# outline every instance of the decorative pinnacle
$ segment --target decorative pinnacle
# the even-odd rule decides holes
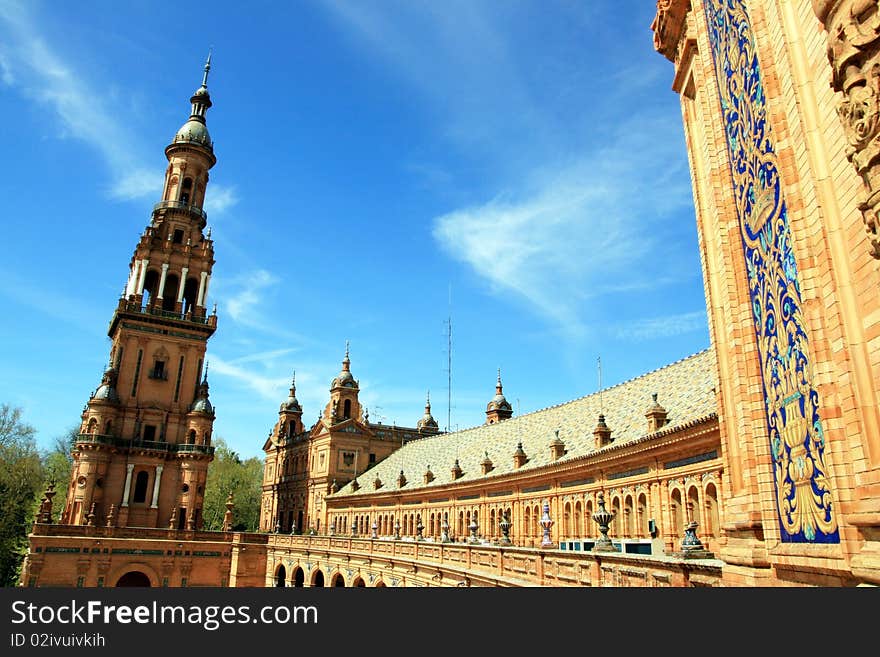
[[[207,87],[207,82],[208,76],[211,66],[212,49],[209,49],[209,53],[204,67],[204,74],[202,84],[203,87]]]
[[[209,363],[207,360],[205,363],[205,368],[204,372],[203,383],[207,383],[208,371],[209,367]]]
[[[295,389],[295,369],[293,372],[291,387],[294,391]]]

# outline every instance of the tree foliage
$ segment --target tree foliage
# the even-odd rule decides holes
[[[252,457],[242,461],[238,453],[230,449],[223,438],[219,438],[214,441],[215,450],[214,459],[209,466],[203,508],[204,530],[221,530],[226,509],[225,503],[228,495],[232,491],[235,505],[233,528],[238,531],[257,531],[259,520],[263,464],[259,458]]]
[[[0,474],[0,584],[7,586],[15,585],[22,559],[27,549],[27,534],[34,517],[35,503],[43,478],[43,466],[36,444],[34,427],[21,421],[21,409],[4,404],[0,406]]]

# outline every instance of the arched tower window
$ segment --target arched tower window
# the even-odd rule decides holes
[[[189,204],[192,196],[192,179],[188,177],[184,179],[181,191],[180,201],[185,204]]]
[[[148,307],[155,299],[158,291],[158,287],[160,279],[160,275],[158,271],[152,269],[148,270],[144,280],[143,297],[143,304]]]
[[[133,500],[134,503],[144,503],[146,500],[146,496],[149,476],[147,472],[142,470],[136,476]]]
[[[197,279],[191,277],[186,280],[184,287],[184,294],[183,296],[184,304],[182,309],[184,314],[194,309],[196,302],[198,293],[199,283]]]
[[[196,438],[196,433],[195,429],[191,429],[188,434],[188,443],[191,444],[195,444]]]
[[[351,417],[351,400],[347,399],[344,402],[343,418],[348,419]]]
[[[163,310],[170,311],[174,311],[177,298],[179,286],[179,277],[175,274],[168,274],[166,280],[163,292],[163,302],[162,306]]]

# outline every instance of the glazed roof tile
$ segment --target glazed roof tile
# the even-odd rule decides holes
[[[668,412],[667,424],[659,430],[665,434],[717,413],[714,351],[708,349],[663,367],[593,394],[496,423],[420,439],[406,444],[362,475],[372,481],[378,476],[383,485],[379,492],[362,488],[354,492],[349,484],[340,489],[332,498],[360,496],[399,490],[432,489],[454,481],[458,484],[473,482],[485,477],[480,466],[487,453],[494,466],[489,476],[528,470],[561,463],[633,442],[649,434],[645,413],[652,405],[652,393],[658,393],[658,400]],[[614,441],[597,451],[593,434],[601,409]],[[557,429],[565,447],[565,455],[554,461],[550,448]],[[516,470],[513,455],[520,441],[528,458],[524,465]],[[422,476],[429,464],[436,477],[430,484],[423,484]],[[464,474],[453,480],[451,470],[457,458]],[[396,481],[401,470],[407,475],[408,483],[398,490]]]

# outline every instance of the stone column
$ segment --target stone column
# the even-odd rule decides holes
[[[182,267],[179,288],[178,292],[177,303],[183,303],[185,285],[188,272],[188,267]]]
[[[126,298],[135,293],[136,288],[139,277],[139,271],[141,263],[141,260],[136,260],[132,265],[126,289]]]
[[[159,286],[157,295],[157,299],[162,299],[163,297],[166,280],[169,264],[167,263],[163,263]]]
[[[127,471],[124,487],[123,496],[122,507],[128,507],[128,503],[129,499],[132,474],[135,465],[130,463],[126,465]]]
[[[146,258],[141,260],[141,268],[138,279],[136,294],[142,294],[144,286],[147,269],[150,260]]]
[[[165,467],[161,465],[157,465],[156,469],[152,499],[151,508],[158,508],[158,498],[160,487],[161,476],[164,468]]]
[[[207,272],[201,272],[200,283],[196,302],[196,306],[200,307],[204,307],[204,294],[206,290],[206,280],[208,276]]]
[[[880,258],[880,77],[877,72],[880,68],[880,11],[870,11],[872,0],[813,0],[814,11],[826,29],[828,37],[828,56],[832,69],[831,85],[835,91],[843,93],[838,100],[837,112],[848,140],[847,157],[863,180],[866,187],[860,207],[870,242],[870,253],[875,258]]]

